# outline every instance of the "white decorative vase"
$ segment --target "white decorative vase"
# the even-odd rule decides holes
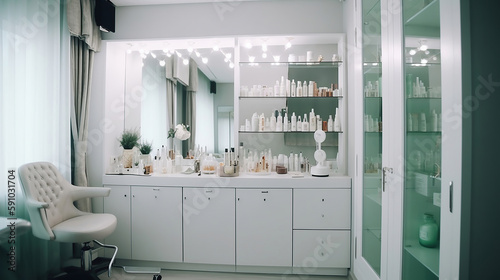
[[[133,159],[134,153],[133,149],[124,149],[123,152],[122,159],[123,167],[126,168],[131,168],[133,163]]]
[[[146,154],[146,155],[141,154],[140,156],[140,160],[142,160],[144,165],[147,166],[145,165],[150,165],[151,163],[151,158],[150,154]]]

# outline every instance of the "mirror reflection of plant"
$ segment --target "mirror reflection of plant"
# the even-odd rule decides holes
[[[144,141],[139,145],[139,149],[142,155],[146,155],[151,153],[150,152],[152,151],[152,142]]]
[[[127,130],[126,128],[122,134],[121,138],[117,140],[120,142],[120,146],[121,146],[125,149],[132,149],[136,146],[139,146],[139,142],[138,142],[141,137],[140,133],[139,133],[138,129],[131,129]]]

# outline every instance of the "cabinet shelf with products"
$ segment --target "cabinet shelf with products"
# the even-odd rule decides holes
[[[343,91],[345,65],[341,59],[342,49],[341,43],[346,37],[338,34],[324,40],[333,42],[316,44],[312,41],[302,44],[294,44],[292,48],[286,51],[289,62],[284,62],[285,58],[282,46],[272,46],[269,42],[275,38],[267,39],[269,56],[261,58],[255,54],[256,48],[249,49],[240,47],[239,54],[240,59],[235,70],[238,82],[234,84],[235,88],[239,93],[235,103],[238,109],[237,134],[238,143],[242,143],[245,149],[260,151],[270,149],[274,155],[296,153],[301,152],[312,164],[316,164],[313,156],[316,149],[316,145],[313,132],[318,129],[326,132],[326,138],[321,147],[326,152],[327,160],[334,160],[339,159],[345,163],[345,129],[346,125],[344,105],[345,95]],[[306,61],[305,54],[314,53],[314,57]],[[255,116],[257,116],[260,127],[255,125]],[[274,53],[274,49],[281,54],[281,59]],[[334,59],[317,61],[321,57]],[[311,118],[314,114],[315,123],[311,125]],[[303,126],[298,127],[299,119]],[[303,124],[307,118],[307,125]]]

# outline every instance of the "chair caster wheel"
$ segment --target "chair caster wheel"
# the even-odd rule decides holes
[[[161,280],[162,278],[163,277],[159,274],[153,276],[153,280]]]

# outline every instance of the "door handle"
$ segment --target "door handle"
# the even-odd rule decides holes
[[[450,213],[453,213],[453,181],[450,181],[449,184],[449,209]]]
[[[382,172],[383,170],[382,186],[382,191],[385,192],[385,186],[387,181],[386,180],[387,173],[393,174],[391,173],[393,173],[393,168],[385,167],[383,167]]]

